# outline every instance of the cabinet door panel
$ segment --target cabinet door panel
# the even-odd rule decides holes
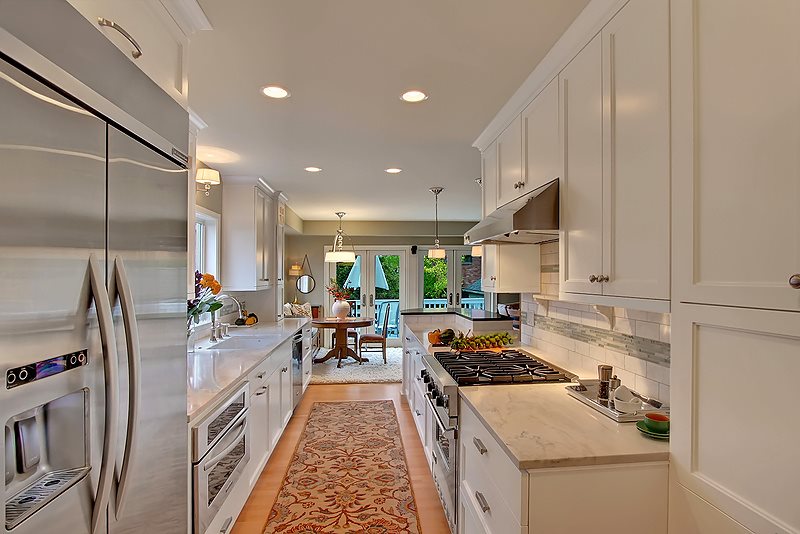
[[[497,155],[499,164],[498,189],[498,198],[497,205],[501,206],[520,196],[523,191],[513,186],[523,181],[522,156],[522,134],[521,117],[517,116],[514,120],[500,135],[497,141]]]
[[[603,293],[607,295],[665,300],[669,298],[670,253],[669,50],[669,5],[667,0],[654,0],[647,2],[629,2],[602,31],[605,118],[604,135],[603,233],[604,237],[603,272],[611,280],[603,285]]]
[[[562,291],[568,292],[600,294],[602,284],[589,282],[590,275],[600,276],[602,272],[602,203],[603,193],[602,166],[603,158],[602,135],[602,81],[601,38],[599,34],[571,61],[559,75],[559,85],[562,99],[561,112],[561,126],[564,160],[564,182],[561,188],[562,234],[563,245],[560,266]]]
[[[497,249],[498,245],[484,245],[482,253],[482,289],[485,291],[494,292],[496,284],[497,276],[498,260],[497,256],[498,252]]]
[[[520,192],[527,193],[546,183],[562,176],[562,160],[559,130],[559,114],[558,79],[554,79],[537,96],[522,113],[522,123],[524,138],[524,185]]]
[[[788,282],[790,275],[800,272],[800,134],[800,31],[800,4],[794,0],[771,0],[767,6],[746,0],[679,0],[672,4],[673,152],[675,244],[674,259],[676,296],[680,301],[800,311],[800,290],[792,289]]]
[[[483,217],[487,216],[494,212],[497,208],[497,185],[498,175],[497,144],[494,142],[483,151],[482,157],[483,175],[482,173]]]
[[[797,444],[800,439],[800,426],[782,423],[775,408],[796,404],[796,378],[800,373],[800,313],[681,304],[672,313],[672,333],[673,353],[682,357],[673,359],[671,371],[672,424],[671,453],[677,481],[754,532],[790,533],[800,531],[800,510],[797,506],[797,497],[800,493],[800,465],[797,461]],[[764,379],[742,381],[749,370],[757,370]]]
[[[255,218],[255,243],[256,251],[255,255],[256,273],[256,288],[269,282],[269,275],[267,269],[267,262],[268,254],[266,248],[266,231],[267,199],[265,193],[256,187],[255,192],[255,204],[254,208]]]

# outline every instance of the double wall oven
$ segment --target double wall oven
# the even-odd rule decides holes
[[[458,426],[459,414],[458,387],[506,384],[529,384],[573,381],[575,375],[521,351],[513,350],[468,352],[463,353],[444,351],[424,354],[422,359],[425,368],[420,371],[420,377],[424,383],[425,397],[433,415],[430,429],[432,438],[432,468],[433,476],[450,528],[455,532],[457,517],[458,460],[459,438]]]
[[[215,411],[192,429],[193,447],[192,453],[194,533],[201,534],[205,532],[244,471],[251,454],[250,429],[248,423],[249,393],[249,384],[246,383]]]

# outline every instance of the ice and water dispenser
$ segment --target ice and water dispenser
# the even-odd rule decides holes
[[[12,530],[26,519],[85,477],[90,470],[88,433],[89,419],[89,392],[87,388],[81,387],[72,392],[38,405],[19,407],[24,409],[4,422],[4,437],[5,529]],[[82,350],[6,370],[4,388],[17,392],[32,383],[88,364],[87,350]],[[29,397],[15,394],[15,399],[22,400]]]

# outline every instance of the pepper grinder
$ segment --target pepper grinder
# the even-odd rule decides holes
[[[617,388],[621,385],[621,380],[615,374],[609,381],[608,403],[608,407],[614,409],[615,407],[614,393]]]
[[[612,376],[613,366],[602,364],[598,366],[598,373],[600,382],[599,385],[598,399],[601,404],[607,405],[609,397],[609,383]]]

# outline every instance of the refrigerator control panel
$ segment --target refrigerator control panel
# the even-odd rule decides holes
[[[6,375],[6,388],[11,389],[46,377],[55,375],[74,368],[87,365],[88,363],[88,350],[82,350],[58,356],[23,366],[7,370]]]

